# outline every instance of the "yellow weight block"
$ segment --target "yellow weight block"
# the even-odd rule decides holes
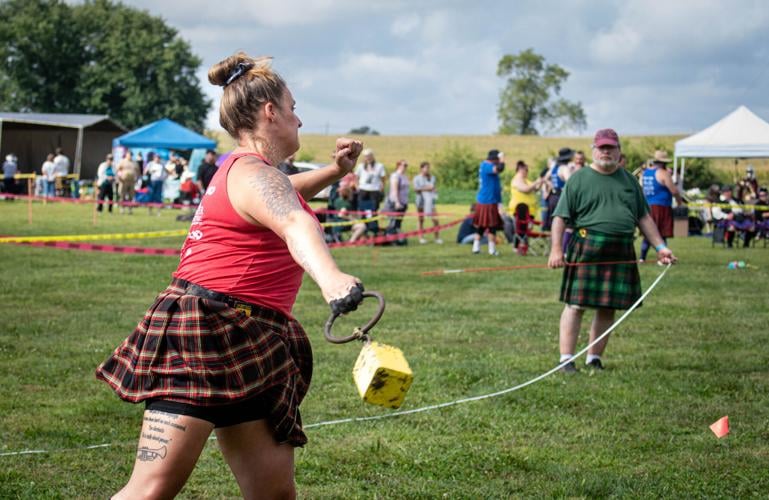
[[[413,374],[401,350],[395,347],[372,341],[365,344],[358,357],[353,370],[353,376],[360,395],[364,401],[373,404],[396,409],[400,407],[413,380]]]

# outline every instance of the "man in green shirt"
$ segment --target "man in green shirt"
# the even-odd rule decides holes
[[[649,209],[637,180],[619,165],[621,150],[618,136],[613,129],[603,129],[596,132],[592,149],[593,163],[573,174],[567,182],[555,211],[551,232],[551,249],[548,264],[552,269],[565,266],[559,299],[566,304],[560,319],[560,345],[561,363],[573,357],[585,308],[597,309],[589,332],[591,343],[604,332],[614,321],[615,310],[628,308],[641,297],[641,288],[633,240],[636,225],[656,249],[658,260],[662,265],[677,261],[672,251],[666,247],[649,213]],[[588,350],[587,366],[603,370],[601,356],[608,342],[608,336]],[[575,230],[564,257],[562,238],[567,221]],[[573,360],[562,368],[563,372],[572,373],[578,371]]]

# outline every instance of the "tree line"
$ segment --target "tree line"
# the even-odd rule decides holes
[[[205,95],[196,74],[202,60],[193,54],[188,43],[179,37],[177,30],[147,12],[107,0],[90,0],[77,4],[68,4],[59,0],[9,0],[0,2],[0,87],[0,108],[6,111],[29,112],[107,114],[130,130],[165,116],[195,130],[202,131],[211,102]]]

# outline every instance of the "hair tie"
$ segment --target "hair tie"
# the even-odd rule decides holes
[[[223,86],[226,87],[230,84],[235,80],[241,76],[255,64],[251,63],[244,63],[242,62],[237,64],[235,68],[230,74]]]

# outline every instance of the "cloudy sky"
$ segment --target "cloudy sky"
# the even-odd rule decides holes
[[[491,134],[498,128],[496,109],[503,80],[495,75],[499,58],[529,48],[571,72],[561,94],[567,99],[582,102],[589,123],[587,132],[610,125],[623,134],[660,134],[692,132],[704,128],[742,104],[769,121],[769,3],[761,0],[564,0],[560,1],[410,0],[367,1],[353,0],[127,0],[126,4],[145,9],[174,26],[203,61],[199,74],[204,89],[216,104],[209,115],[208,127],[218,128],[217,108],[221,89],[207,84],[207,68],[235,51],[275,56],[274,67],[285,77],[298,103],[297,110],[307,133],[346,133],[350,128],[367,125],[386,135],[423,134]]]

